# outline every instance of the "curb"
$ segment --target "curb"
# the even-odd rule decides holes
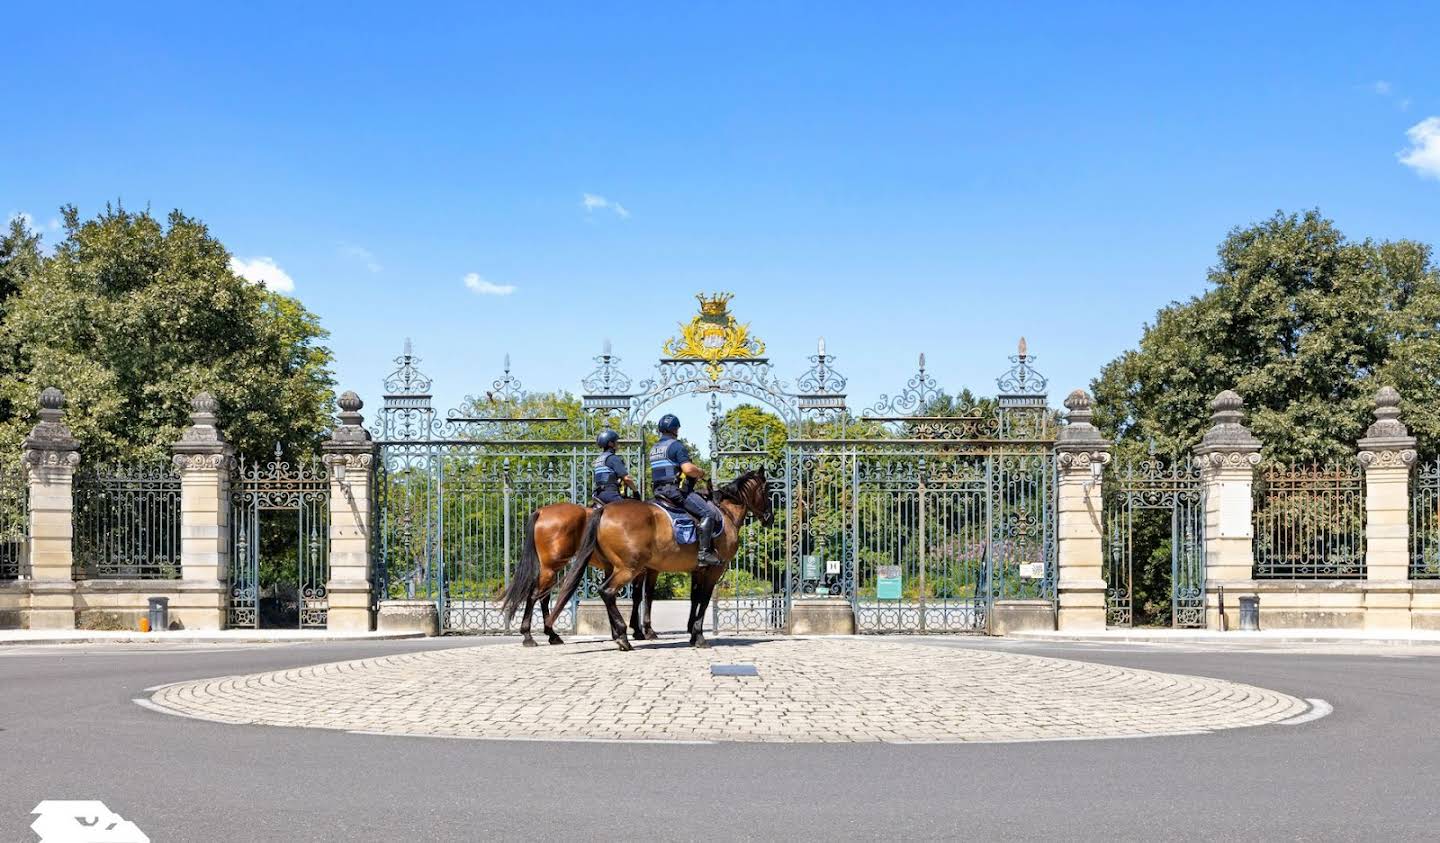
[[[328,643],[420,639],[428,637],[422,632],[407,632],[361,635],[320,635],[312,637],[220,636],[176,636],[152,633],[118,636],[75,636],[29,637],[16,639],[0,638],[0,647],[36,645],[97,644],[162,644],[173,643],[196,644],[267,644]]]
[[[1256,636],[1231,633],[1208,636],[1130,635],[1123,636],[1040,633],[1013,633],[1003,637],[1012,640],[1061,643],[1152,644],[1337,644],[1387,646],[1409,646],[1440,645],[1440,638],[1386,637],[1347,637],[1319,634],[1306,634],[1275,636],[1270,635]]]

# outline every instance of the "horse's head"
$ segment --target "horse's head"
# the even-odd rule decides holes
[[[774,517],[773,506],[767,478],[763,467],[745,472],[717,490],[717,494],[721,499],[730,500],[742,506],[749,513],[755,515],[764,526],[771,526]]]

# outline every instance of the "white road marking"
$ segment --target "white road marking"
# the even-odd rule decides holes
[[[1318,698],[1307,698],[1306,702],[1310,703],[1311,709],[1303,714],[1278,722],[1283,725],[1298,725],[1320,719],[1332,713],[1334,708],[1326,701]]]
[[[216,717],[207,717],[190,714],[161,706],[148,699],[142,698],[132,698],[132,702],[142,707],[161,714],[195,720],[204,722],[219,723],[230,725],[250,725],[252,721],[232,719],[223,719]]]

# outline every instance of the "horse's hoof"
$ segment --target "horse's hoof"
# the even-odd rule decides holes
[[[522,645],[526,647],[537,647],[538,645],[536,641],[530,636],[526,636],[522,641]]]
[[[632,651],[633,647],[627,639],[617,639],[616,642],[620,650],[626,652]]]
[[[692,647],[702,649],[710,648],[710,643],[702,637],[700,638],[692,639],[691,644]]]
[[[550,633],[548,637],[548,643],[551,645],[560,645],[564,643],[563,639],[555,633]]]
[[[650,641],[659,640],[659,635],[652,629],[650,629],[645,631],[643,638]]]

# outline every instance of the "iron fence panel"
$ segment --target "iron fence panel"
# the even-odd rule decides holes
[[[79,472],[74,480],[74,554],[76,574],[79,578],[108,579],[176,579],[180,577],[181,479],[171,462],[96,466]]]
[[[23,467],[19,464],[0,463],[0,581],[17,579],[28,576],[29,544],[29,521],[27,480]]]
[[[1357,465],[1268,465],[1259,472],[1254,488],[1254,576],[1258,579],[1361,579],[1365,577],[1365,490],[1363,470]]]
[[[1417,467],[1412,479],[1411,514],[1410,524],[1411,546],[1410,575],[1412,579],[1440,579],[1440,460]]]

